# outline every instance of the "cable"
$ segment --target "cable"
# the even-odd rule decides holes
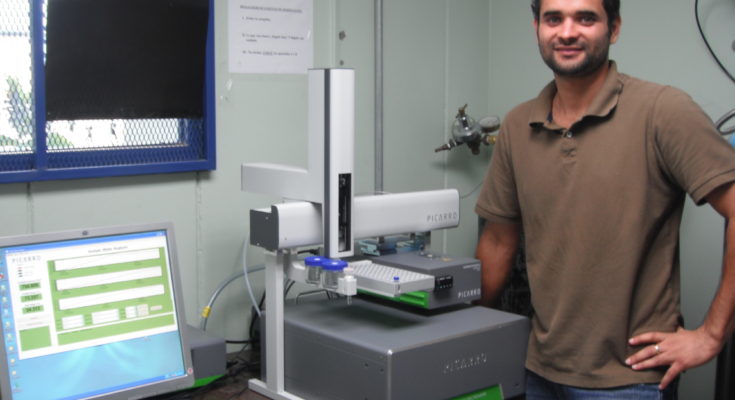
[[[207,305],[202,309],[200,324],[200,329],[205,331],[208,320],[213,304],[224,289],[232,282],[241,276],[244,277],[249,296],[258,316],[261,314],[259,305],[255,300],[249,278],[249,273],[259,271],[265,269],[265,265],[257,265],[254,269],[249,271],[247,265],[247,248],[249,239],[246,235],[242,248],[242,262],[243,270],[240,272],[236,272],[220,284],[213,293]]]
[[[244,271],[236,272],[225,280],[218,286],[210,297],[208,304],[203,309],[201,315],[200,325],[200,329],[206,330],[207,322],[213,306],[216,300],[224,289],[232,282],[238,278],[242,277],[244,275]],[[263,264],[258,264],[254,268],[247,273],[251,273],[259,271],[266,269]]]
[[[710,45],[708,40],[702,28],[699,15],[699,0],[695,0],[695,18],[698,30],[708,50],[718,65],[727,76],[735,83],[735,77],[725,68]],[[725,135],[735,133],[735,126],[728,128],[723,128],[724,124],[735,116],[735,109],[734,109],[726,113],[726,114],[716,122],[716,126],[720,134],[724,136]]]
[[[249,333],[249,337],[252,338],[256,335],[254,330],[256,321],[258,320],[258,317],[251,314],[251,318],[249,327],[248,331]],[[259,306],[262,310],[265,299],[265,292],[261,295],[261,299],[259,303]]]
[[[228,285],[233,281],[242,276],[243,274],[242,272],[238,271],[221,283],[215,290],[211,296],[207,305],[203,309],[201,314],[200,325],[200,329],[205,330],[212,307],[215,301],[227,285]]]
[[[462,195],[461,194],[460,199],[464,199],[470,196],[476,192],[482,185],[485,182],[481,181],[480,182],[480,183],[476,185],[474,189],[470,192],[464,195]]]
[[[725,128],[724,126],[726,122],[735,117],[735,109],[728,112],[716,122],[716,126],[720,133],[724,135],[735,133],[735,125]]]
[[[297,281],[295,281],[288,279],[287,281],[288,283],[284,292],[284,299],[288,294],[288,293],[296,282]]]
[[[250,340],[226,340],[224,341],[228,344],[250,344],[253,342]]]
[[[735,83],[735,78],[725,67],[721,62],[714,51],[711,47],[707,38],[703,30],[700,22],[699,11],[699,0],[695,0],[695,5],[694,3],[695,11],[695,18],[697,27],[704,42],[707,48],[714,59],[718,65],[727,76]]]
[[[261,311],[259,306],[255,299],[250,282],[248,275],[247,260],[247,248],[249,241],[249,235],[245,235],[247,236],[243,242],[242,253],[242,264],[246,286],[252,303],[259,318],[261,315]]]

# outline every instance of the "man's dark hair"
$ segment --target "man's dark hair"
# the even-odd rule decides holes
[[[605,11],[608,17],[608,27],[611,27],[613,22],[620,16],[620,0],[601,0]],[[531,5],[532,11],[534,15],[534,19],[538,21],[540,17],[540,6],[541,0],[532,0]]]

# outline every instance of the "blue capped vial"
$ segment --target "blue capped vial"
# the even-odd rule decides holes
[[[340,260],[327,260],[322,263],[322,284],[324,288],[328,289],[337,290],[338,286],[339,278],[343,276],[344,270],[348,265],[348,263],[344,261]]]
[[[312,284],[319,285],[320,283],[322,268],[322,264],[326,259],[322,257],[316,256],[309,256],[304,259],[304,263],[306,268],[306,283]]]

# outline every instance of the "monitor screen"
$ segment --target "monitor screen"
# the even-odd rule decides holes
[[[134,226],[104,228],[0,238],[0,311],[2,323],[2,345],[0,349],[0,385],[3,400],[81,399],[86,398],[138,398],[190,387],[194,381],[177,267],[173,230],[170,224],[147,224]]]

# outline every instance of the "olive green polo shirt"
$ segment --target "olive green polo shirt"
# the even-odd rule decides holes
[[[505,118],[475,211],[491,222],[521,222],[525,236],[527,265],[534,312],[526,367],[544,377],[562,384],[592,388],[659,382],[664,370],[634,371],[623,362],[639,349],[627,345],[629,337],[649,331],[675,331],[680,319],[679,230],[686,193],[699,205],[714,188],[735,180],[735,150],[718,134],[707,115],[682,91],[619,74],[614,62],[601,90],[583,117],[566,130],[550,121],[552,99],[557,89],[552,81],[535,99],[517,106]]]

